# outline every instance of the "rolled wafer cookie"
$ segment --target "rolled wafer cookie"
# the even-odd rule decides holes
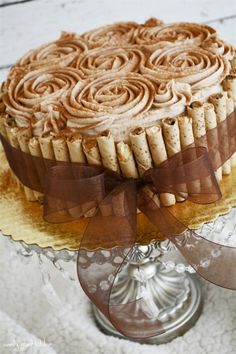
[[[42,155],[44,159],[55,160],[55,156],[53,147],[52,142],[53,137],[50,135],[45,135],[47,136],[39,137],[38,139]],[[47,164],[47,161],[44,162]]]
[[[204,115],[206,127],[206,131],[212,130],[213,129],[217,127],[217,123],[216,114],[214,109],[214,105],[212,103],[206,102],[208,103],[204,103],[203,108],[204,106]],[[220,167],[215,171],[215,175],[218,182],[220,182],[222,179],[222,167]],[[216,145],[216,149],[217,149],[218,143],[218,133],[219,132],[215,131],[215,135],[216,135],[214,140]],[[220,166],[221,164],[221,158],[219,152],[216,152],[216,156],[215,157],[219,162]],[[212,142],[208,142],[208,146],[210,144],[212,144]]]
[[[42,157],[42,154],[38,138],[34,137],[32,137],[29,141],[28,145],[29,149],[30,152],[32,156],[41,157]],[[43,195],[42,193],[39,199],[40,202],[43,202]],[[35,167],[37,171],[39,169],[38,165],[36,163]],[[40,177],[40,172],[38,174]]]
[[[41,137],[39,137],[39,141],[40,147],[42,154],[42,156],[46,159],[56,160],[55,159],[54,150],[53,151],[52,140],[52,136],[48,135],[47,136]]]
[[[6,118],[3,113],[0,117],[0,134],[7,139],[7,135],[6,124]]]
[[[52,145],[55,157],[56,160],[59,161],[69,162],[70,160],[69,153],[67,145],[66,138],[64,137],[60,137],[54,137],[52,140]]]
[[[191,105],[187,107],[187,109],[188,115],[192,118],[193,126],[193,132],[196,146],[197,145],[199,145],[208,148],[208,145],[206,133],[206,125],[205,120],[204,107],[203,103],[198,101],[194,101]],[[201,186],[202,188],[206,188],[210,186],[212,182],[210,178],[206,178],[201,180]],[[220,175],[220,172],[216,172],[219,173]]]
[[[33,137],[29,140],[29,150],[31,154],[32,155],[37,157],[41,157],[42,155],[39,142],[38,139],[39,138]]]
[[[106,228],[104,228],[103,236],[106,237],[110,241],[114,240],[114,235],[116,238],[117,231],[120,230],[130,230],[132,227],[129,220],[125,217],[124,217],[127,213],[127,197],[125,191],[118,190],[113,193],[112,192],[112,197],[110,201],[106,203],[106,202],[99,205],[99,208],[101,213],[104,217],[108,217],[109,222],[112,223],[113,229],[114,227],[113,235],[110,234],[110,231],[107,232]]]
[[[82,135],[79,133],[75,134],[74,134],[68,137],[67,138],[67,145],[69,152],[71,162],[84,163],[86,163],[86,159],[85,155],[83,151],[82,144]]]
[[[144,172],[153,167],[151,155],[150,153],[148,144],[145,131],[143,128],[135,128],[130,134],[131,147],[134,154],[140,176],[141,176],[145,173]]]
[[[61,161],[69,161],[69,155],[68,151],[65,151],[65,145],[67,149],[67,146],[65,141],[65,137],[63,141],[63,139],[59,137],[58,139],[53,138],[51,135],[48,135],[43,137],[39,137],[39,142],[42,154],[42,156],[46,159]],[[69,214],[73,215],[73,210],[69,207]],[[77,208],[75,208],[76,210],[77,212]],[[62,210],[62,214],[64,213]]]
[[[223,86],[225,91],[227,91],[229,98],[232,98],[234,102],[234,106],[236,107],[236,76],[234,75],[227,75],[223,82]]]
[[[203,104],[204,110],[204,114],[205,120],[206,130],[210,130],[215,128],[217,125],[216,112],[215,114],[214,105],[211,103],[207,102]]]
[[[125,195],[124,191],[118,193],[113,195],[112,198],[111,203],[102,203],[99,207],[100,210],[102,215],[105,216],[116,216],[120,217],[125,216]]]
[[[69,155],[65,138],[60,137],[56,138],[55,138],[50,135],[46,135],[48,136],[41,137],[39,138],[39,142],[42,154],[42,156],[46,159],[61,161],[65,161],[65,162],[69,161]],[[73,210],[70,208],[68,208],[70,214],[73,214]],[[76,210],[77,212],[77,207]]]
[[[233,113],[235,108],[234,107],[234,102],[232,98],[227,98],[226,102],[227,112],[227,116]],[[232,167],[236,165],[236,151],[232,156],[230,160],[231,165]]]
[[[96,139],[95,139],[91,137],[84,137],[82,143],[83,151],[87,159],[88,164],[93,165],[102,165],[102,162],[98,146]]]
[[[19,149],[21,149],[20,148],[17,136],[18,130],[18,129],[19,128],[15,127],[6,126],[7,133],[8,139],[10,143],[14,148]],[[28,201],[36,201],[36,199],[33,191],[29,188],[25,186],[23,186],[23,187],[25,194],[26,197]]]
[[[218,123],[220,123],[226,119],[227,115],[227,99],[225,94],[221,93],[210,96],[209,100],[214,106],[216,114],[217,122]],[[230,159],[224,163],[222,167],[222,171],[223,175],[229,175],[231,171],[231,166]],[[224,143],[224,147],[226,151],[226,153],[229,148],[228,135],[227,130],[223,133],[225,137]]]
[[[167,152],[168,157],[171,157],[181,151],[180,134],[179,130],[178,121],[176,118],[164,118],[162,121],[162,127],[164,138],[164,140]]]
[[[133,154],[133,153],[129,145],[122,141],[116,144],[117,151],[117,154],[121,171],[123,176],[127,178],[137,178],[139,177],[138,172]]]
[[[176,118],[166,118],[162,120],[162,128],[164,139],[165,144],[168,157],[171,157],[181,151],[180,134],[179,130],[178,121]],[[180,189],[186,192],[187,188],[188,187],[184,184],[180,186]],[[176,196],[176,200],[180,202],[184,201],[185,199],[179,196]]]
[[[50,135],[48,135],[43,137],[39,137],[39,141],[40,147],[42,154],[42,156],[46,159],[61,161],[69,161],[69,154],[67,150],[66,153],[64,148],[66,145],[66,149],[67,147],[65,140],[65,138],[62,142],[62,138],[55,139]],[[71,213],[71,208],[70,211]]]
[[[146,129],[146,133],[149,147],[153,161],[155,166],[157,166],[167,159],[168,158],[166,149],[162,133],[162,129],[160,125],[156,126],[154,126],[147,128]]]
[[[178,119],[180,134],[181,150],[190,146],[194,146],[194,137],[192,123],[192,118],[185,116],[180,116]],[[199,193],[201,188],[200,180],[195,180],[193,181],[188,183],[187,186],[188,188],[188,192],[195,193]],[[195,153],[192,153],[194,158],[196,158],[197,157]]]
[[[70,162],[70,156],[67,142],[67,138],[64,136],[57,136],[59,137],[54,137],[52,140],[52,145],[55,157],[57,161]],[[68,213],[72,216],[74,216],[81,215],[81,208],[79,207],[71,207],[70,203],[68,201],[67,205],[68,209]],[[89,203],[91,207],[91,210],[89,206],[89,210],[85,212],[85,217],[89,217],[93,215],[95,210],[94,207],[94,203]],[[89,204],[84,205],[84,209],[87,208],[85,209],[87,210],[88,205]]]
[[[206,128],[204,114],[204,107],[202,103],[197,101],[196,101],[191,104],[191,105],[187,107],[188,116],[192,118],[192,122],[194,138],[198,139],[202,137],[205,137],[206,138],[204,139],[202,140],[201,145],[203,145],[207,147],[207,141],[206,137],[205,136],[206,134]]]
[[[146,132],[148,143],[154,164],[154,166],[157,166],[168,159],[167,153],[162,133],[162,129],[160,125],[156,126],[154,126],[146,129]],[[161,204],[165,206],[170,206],[175,204],[176,203],[176,199],[174,195],[169,193],[161,193],[160,196]]]
[[[157,194],[152,191],[149,187],[150,186],[145,186],[143,190],[144,192],[144,197],[147,203],[149,203],[149,201],[151,201],[157,205],[159,207],[161,207],[161,202]],[[150,205],[151,207],[152,209],[152,205]]]
[[[109,203],[105,204],[107,203],[103,203],[102,205],[99,205],[99,209],[100,209],[102,215],[105,216],[112,216],[113,214],[113,209],[111,204]]]
[[[110,131],[106,130],[97,136],[97,141],[100,153],[102,159],[102,163],[104,167],[115,172],[120,173],[120,170],[117,157],[115,144],[114,139]]]
[[[113,210],[114,215],[119,216],[125,216],[125,192],[123,191],[119,193],[114,195],[112,198],[112,202]]]
[[[95,165],[99,166],[102,165],[102,162],[97,142],[95,138],[89,137],[84,137],[82,141],[82,143],[83,151],[87,159],[88,164],[91,165]],[[96,210],[96,203],[94,202],[88,202],[81,209],[86,210],[85,217],[89,217],[93,216]]]
[[[192,123],[192,118],[190,117],[184,116],[180,116],[178,119],[180,133],[180,137],[181,147],[184,148],[185,148],[190,145],[194,144],[194,137]]]
[[[232,69],[236,68],[236,54],[234,54],[234,56],[231,62],[231,68],[234,68]]]
[[[146,171],[153,167],[151,155],[150,153],[146,135],[145,130],[142,128],[138,127],[131,131],[130,135],[131,147],[134,154],[135,160],[137,164],[139,175],[140,176],[142,176],[145,172]]]
[[[18,142],[21,150],[26,153],[30,154],[29,145],[29,141],[32,136],[32,132],[30,127],[26,128],[19,128],[17,134]],[[38,191],[33,191],[34,195],[36,200],[41,201],[42,199],[42,193],[36,192]]]

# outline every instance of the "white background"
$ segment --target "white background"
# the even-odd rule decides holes
[[[158,353],[185,354],[232,354],[236,352],[236,292],[228,291],[203,282],[205,305],[203,314],[195,326],[182,337],[168,344],[157,347],[138,344],[106,336],[100,333],[93,323],[89,303],[81,291],[79,285],[63,279],[60,274],[56,274],[62,297],[62,303],[51,306],[47,303],[47,298],[42,291],[42,285],[37,258],[31,259],[27,265],[22,264],[21,258],[14,253],[2,237],[0,243],[0,354],[8,354],[17,352],[17,348],[10,345],[21,342],[18,352],[33,354],[34,353],[85,354],[89,353],[98,354]],[[50,0],[33,0],[29,1],[1,0],[0,5],[0,81],[5,80],[7,73],[7,68],[28,50],[43,43],[57,38],[62,30],[82,32],[95,27],[116,21],[132,20],[141,22],[152,16],[160,18],[166,22],[177,21],[192,21],[208,23],[218,30],[222,38],[236,45],[236,0],[161,0]],[[45,340],[48,344],[44,346],[38,340]]]

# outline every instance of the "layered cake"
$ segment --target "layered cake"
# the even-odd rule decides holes
[[[0,108],[0,132],[14,147],[32,155],[55,160],[99,165],[121,174],[127,178],[139,178],[149,169],[160,164],[180,151],[206,135],[207,131],[213,129],[235,110],[236,102],[236,59],[234,47],[220,39],[214,29],[205,25],[184,22],[168,24],[153,18],[142,24],[131,22],[118,23],[102,27],[80,35],[73,33],[63,32],[59,39],[32,50],[15,63],[2,86]],[[236,158],[234,154],[229,160],[223,163],[215,172],[218,181],[222,180],[222,175],[230,174],[232,165],[236,164]],[[166,206],[172,205],[181,198],[164,192],[160,197],[162,204]],[[24,187],[28,201],[41,200],[41,194]]]

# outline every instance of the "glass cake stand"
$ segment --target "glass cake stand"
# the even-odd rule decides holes
[[[194,269],[185,262],[176,248],[169,240],[154,242],[144,246],[136,246],[119,273],[113,288],[112,300],[116,300],[116,303],[126,303],[130,300],[136,299],[143,297],[152,315],[153,320],[159,319],[165,332],[158,336],[149,338],[141,341],[143,343],[158,344],[165,343],[181,335],[193,326],[201,313],[203,303],[201,289],[196,275]],[[29,260],[33,255],[37,255],[42,275],[43,287],[50,303],[57,300],[57,293],[52,284],[50,272],[46,264],[45,260],[49,260],[62,275],[72,281],[78,281],[76,276],[67,271],[66,264],[73,263],[76,270],[77,252],[70,251],[66,250],[56,251],[51,248],[42,248],[36,245],[29,245],[19,241],[13,241],[10,236],[6,236],[6,244],[11,249],[10,254],[22,256],[24,260]],[[219,217],[214,221],[204,225],[196,232],[209,240],[230,246],[236,246],[236,211],[235,207],[227,214]],[[100,329],[107,334],[124,338],[101,313],[94,305],[93,310],[95,320]],[[104,251],[100,250],[100,261],[107,256],[108,250]]]

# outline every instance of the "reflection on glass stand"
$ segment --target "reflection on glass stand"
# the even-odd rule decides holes
[[[168,241],[154,242],[147,246],[138,246],[136,247],[118,276],[112,292],[111,301],[117,304],[132,302],[135,299],[143,298],[147,305],[154,322],[157,318],[161,323],[165,333],[142,341],[143,342],[156,344],[167,342],[187,331],[193,325],[200,315],[202,307],[202,298],[199,284],[195,276],[192,276],[188,273],[194,273],[193,269],[183,263],[173,245]],[[101,329],[106,333],[122,337],[94,305],[93,309],[96,321]]]
[[[167,342],[180,335],[192,327],[200,315],[202,307],[202,297],[200,287],[193,268],[185,263],[185,262],[171,242],[167,241],[154,242],[146,246],[137,246],[132,253],[120,272],[117,278],[114,286],[111,300],[113,300],[117,303],[127,302],[135,299],[144,298],[152,315],[154,320],[158,318],[166,332],[164,334],[141,341],[143,342],[157,344]],[[63,277],[77,282],[76,276],[70,274],[65,266],[68,263],[74,263],[74,269],[76,265],[77,252],[73,252],[65,250],[59,251],[55,251],[50,248],[43,249],[38,246],[12,241],[9,236],[6,243],[13,245],[15,254],[23,256],[24,261],[28,261],[33,254],[37,254],[42,275],[43,283],[43,287],[50,303],[55,304],[58,300],[57,294],[51,283],[50,274],[44,259],[49,260],[61,273]],[[236,246],[236,208],[233,208],[229,214],[219,217],[213,222],[204,225],[197,233],[210,240],[229,246]],[[97,323],[104,333],[122,337],[114,328],[106,318],[93,306],[94,315]]]
[[[141,341],[148,343],[158,344],[167,342],[180,335],[192,327],[200,315],[202,307],[202,296],[200,287],[195,275],[192,267],[185,264],[179,253],[170,241],[164,241],[160,242],[155,242],[147,246],[137,246],[133,253],[120,273],[115,285],[111,300],[114,299],[116,303],[126,303],[142,297],[146,300],[150,311],[153,316],[153,320],[158,319],[161,323],[166,333]],[[203,225],[201,229],[197,230],[197,233],[205,238],[217,243],[229,246],[236,246],[236,226],[236,208],[233,208],[229,214],[219,217],[215,221]],[[96,307],[93,307],[95,318],[100,328],[105,332],[112,335],[121,336],[114,328],[108,320],[98,311]]]

